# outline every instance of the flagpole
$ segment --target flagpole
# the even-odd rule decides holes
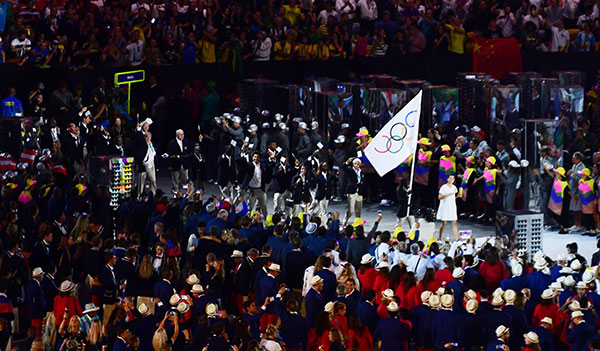
[[[415,143],[415,149],[413,153],[410,178],[409,185],[408,201],[407,206],[407,212],[405,217],[408,217],[410,213],[410,210],[412,198],[412,191],[414,174],[416,166],[416,164],[418,161],[418,154],[417,156],[418,148],[418,143]],[[419,120],[420,122],[420,117]],[[418,132],[417,135],[418,137]]]

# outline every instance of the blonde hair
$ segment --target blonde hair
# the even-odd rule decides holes
[[[265,332],[265,336],[268,337],[276,337],[277,333],[277,329],[274,324],[269,324],[266,329]]]
[[[154,351],[161,351],[162,346],[166,344],[167,343],[168,337],[165,329],[163,328],[158,328],[155,332],[152,339],[152,344]]]
[[[73,228],[70,233],[75,243],[79,243],[82,242],[87,241],[88,230],[89,226],[89,217],[86,215],[80,215],[77,219],[75,223]]]
[[[101,342],[102,330],[102,325],[100,321],[101,320],[93,320],[91,325],[87,336],[86,339],[91,345],[96,345],[100,343]]]
[[[69,321],[68,328],[70,332],[71,328],[75,327],[78,332],[81,326],[81,323],[78,316],[76,315],[72,315]]]
[[[152,261],[152,257],[150,255],[146,255],[142,258],[142,262],[140,263],[139,270],[139,276],[144,279],[148,279],[152,277],[154,270],[154,269]]]
[[[315,265],[314,263],[314,268],[313,272],[316,272],[324,268],[323,266],[323,262],[322,257],[324,256],[319,256],[316,260]]]

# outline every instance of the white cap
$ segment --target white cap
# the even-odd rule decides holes
[[[141,125],[146,124],[151,125],[153,122],[151,118],[147,118],[141,122]]]
[[[241,117],[237,116],[234,116],[232,120],[234,122],[232,123],[236,123],[240,124],[242,121]]]
[[[311,130],[315,130],[319,128],[319,123],[317,121],[313,121],[311,124]]]
[[[511,160],[508,164],[509,167],[516,168],[520,168],[520,164],[515,160]]]
[[[307,124],[304,122],[300,122],[298,125],[298,127],[306,130],[307,128]]]
[[[452,276],[452,277],[456,279],[459,279],[463,277],[465,273],[465,271],[461,268],[457,267],[453,269]]]

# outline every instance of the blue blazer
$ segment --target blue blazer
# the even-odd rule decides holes
[[[156,298],[160,298],[160,301],[164,304],[168,305],[171,297],[174,293],[174,290],[170,283],[169,283],[164,280],[159,280],[154,286],[154,297]]]
[[[29,309],[29,314],[32,319],[37,319],[44,318],[46,314],[46,299],[43,291],[39,283],[35,280],[31,280],[27,286],[26,291],[26,296]]]
[[[127,345],[122,339],[118,338],[117,337],[113,345],[113,351],[126,351],[127,349]]]
[[[584,321],[570,329],[567,328],[567,341],[571,346],[571,351],[589,351],[589,344],[595,333],[594,327]]]
[[[261,300],[257,300],[256,303],[262,305],[267,297],[275,297],[279,289],[279,283],[271,276],[268,275],[263,277],[260,281]],[[265,313],[270,314],[276,314],[275,309],[272,303],[266,306]]]
[[[337,279],[334,273],[327,269],[322,269],[314,273],[323,279],[323,288],[322,293],[324,297],[326,302],[332,301],[336,297]]]
[[[358,305],[357,311],[361,324],[367,327],[370,331],[372,335],[374,335],[377,325],[380,319],[377,313],[377,308],[373,305],[365,301]]]
[[[394,351],[400,349],[402,344],[409,341],[409,333],[405,324],[396,318],[392,317],[388,317],[379,321],[376,328],[374,339],[381,341],[382,349],[384,351]]]
[[[280,334],[287,347],[294,349],[303,349],[307,344],[309,326],[307,320],[298,313],[291,313],[282,308],[280,299],[276,298],[273,304],[277,313],[281,319]]]
[[[306,313],[306,318],[308,322],[310,327],[314,327],[314,322],[315,324],[316,317],[319,312],[323,311],[325,305],[325,301],[323,296],[316,291],[313,287],[308,292],[305,299]]]

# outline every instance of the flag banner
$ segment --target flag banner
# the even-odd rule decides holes
[[[2,155],[1,157],[0,155],[0,171],[15,171],[16,169],[16,163],[11,157]]]
[[[22,152],[22,153],[19,160],[21,162],[27,163],[30,165],[32,165],[35,159],[36,155],[36,150],[26,149],[25,148]]]
[[[482,72],[490,74],[497,79],[505,79],[508,72],[522,72],[522,61],[519,43],[516,38],[504,38],[488,39],[478,36],[473,36],[473,70],[476,72]]]
[[[419,120],[421,111],[422,90],[383,127],[364,150],[365,155],[380,176],[383,176],[400,165],[409,157],[414,154],[417,145],[418,137]]]
[[[67,170],[63,165],[57,164],[59,165],[49,164],[49,168],[51,172],[55,173],[59,173],[62,174],[66,176],[67,174]]]

